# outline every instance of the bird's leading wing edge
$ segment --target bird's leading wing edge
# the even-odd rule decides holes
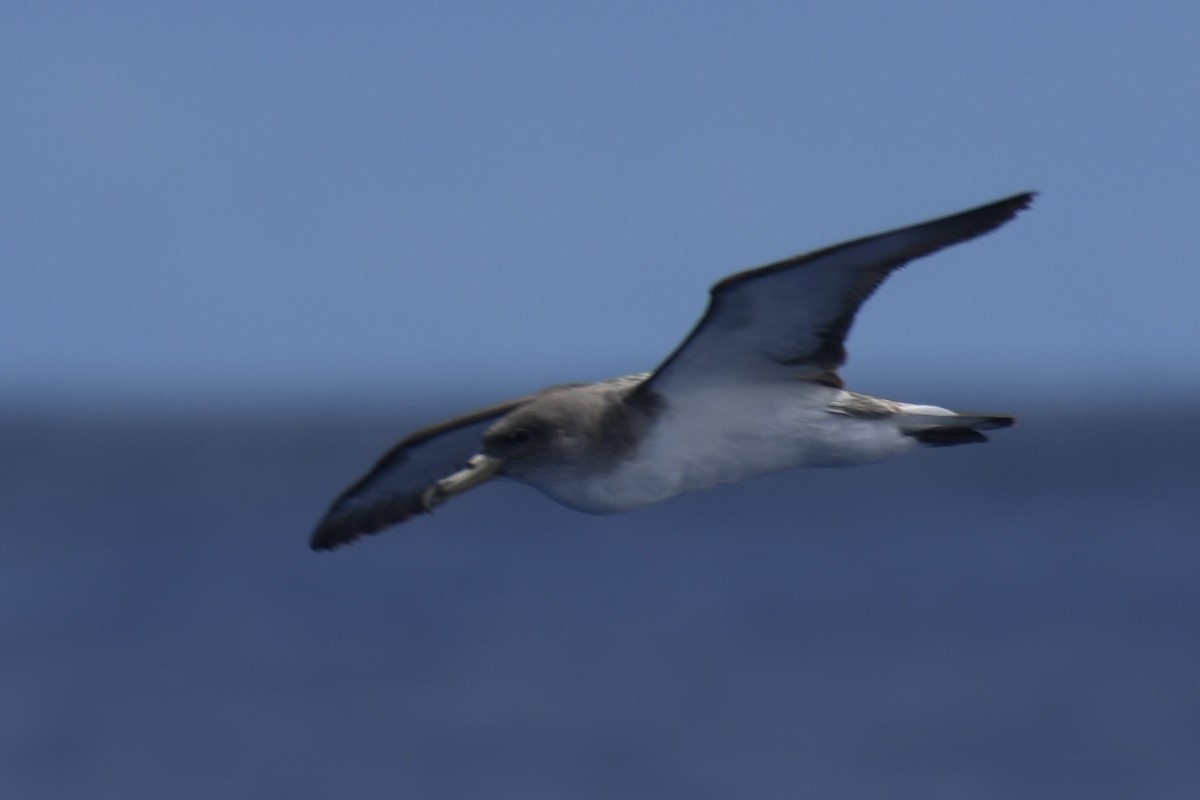
[[[401,441],[385,454],[367,473],[338,496],[311,535],[310,544],[313,550],[330,550],[354,541],[364,535],[376,533],[429,511],[424,500],[425,491],[438,481],[465,467],[472,456],[479,452],[482,434],[493,422],[529,401],[532,396],[526,396],[488,407],[418,430]]]
[[[713,286],[707,311],[691,332],[638,390],[671,393],[700,385],[756,378],[797,377],[840,386],[837,370],[847,358],[844,343],[859,308],[894,270],[913,260],[996,229],[1030,205],[1036,193],[1026,192],[960,213],[844,243],[729,276]]]

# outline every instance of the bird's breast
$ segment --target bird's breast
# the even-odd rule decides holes
[[[626,458],[597,472],[583,469],[523,479],[561,504],[586,513],[609,513],[630,510],[681,494],[783,470],[808,466],[842,466],[870,462],[898,454],[914,446],[910,437],[903,436],[890,418],[863,419],[830,412],[827,406],[835,390],[792,383],[785,386],[689,398],[665,410]]]

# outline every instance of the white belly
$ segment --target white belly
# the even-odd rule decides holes
[[[808,383],[797,383],[748,386],[738,392],[727,387],[708,395],[694,396],[665,410],[634,456],[605,474],[568,478],[540,477],[527,481],[555,500],[577,510],[595,513],[623,511],[657,502],[677,494],[704,489],[776,471],[809,466],[848,466],[889,458],[918,446],[912,438],[902,434],[891,417],[854,417],[828,411],[828,404],[840,391]]]

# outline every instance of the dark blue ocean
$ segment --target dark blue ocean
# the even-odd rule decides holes
[[[0,417],[0,797],[13,799],[250,798],[692,799],[773,798],[998,800],[1200,798],[1200,424],[1181,406],[1177,412],[1026,413],[1017,429],[995,433],[992,444],[935,450],[868,468],[785,473],[618,516],[590,517],[563,509],[523,486],[488,486],[446,506],[435,516],[331,554],[310,553],[305,538],[331,498],[409,428],[441,416],[412,409],[393,418],[345,414],[84,415],[12,411]]]

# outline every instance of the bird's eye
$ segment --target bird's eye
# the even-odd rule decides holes
[[[518,444],[524,444],[529,442],[532,438],[532,434],[530,430],[526,428],[515,428],[512,432],[510,437],[512,442]]]

